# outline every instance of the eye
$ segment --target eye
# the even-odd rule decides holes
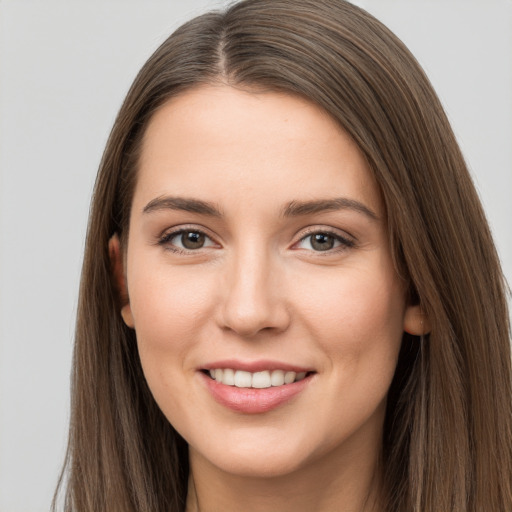
[[[159,244],[167,246],[172,250],[181,251],[191,251],[217,245],[203,232],[198,230],[188,229],[179,229],[181,230],[171,232],[166,234],[159,240]]]
[[[297,248],[311,250],[318,252],[324,252],[339,248],[349,248],[355,245],[353,241],[334,233],[327,231],[318,231],[311,233],[301,239],[296,246]]]

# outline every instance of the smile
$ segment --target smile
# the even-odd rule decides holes
[[[306,376],[308,372],[303,372],[287,371],[278,369],[272,371],[268,370],[260,371],[253,373],[246,371],[227,368],[225,369],[210,369],[209,374],[212,379],[227,386],[234,386],[240,388],[250,388],[261,389],[286,385],[303,380]]]
[[[273,361],[241,362],[227,361],[218,361],[203,368],[198,372],[211,396],[220,404],[236,412],[246,414],[255,414],[268,412],[289,402],[303,392],[315,379],[317,372],[312,369],[290,365]]]

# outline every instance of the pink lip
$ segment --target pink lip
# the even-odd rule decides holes
[[[247,362],[236,360],[222,360],[206,364],[200,368],[203,370],[218,369],[223,369],[230,368],[228,369],[247,371],[253,373],[266,370],[271,371],[275,370],[292,371],[297,373],[314,371],[313,368],[302,367],[282,362],[270,360],[247,361]]]
[[[240,388],[223,384],[214,380],[208,375],[203,372],[199,372],[199,374],[214,399],[222,405],[236,412],[248,414],[257,414],[267,412],[277,408],[289,401],[300,393],[308,386],[312,379],[313,374],[308,375],[303,379],[297,382],[280,386],[259,389],[251,388]],[[215,366],[215,368],[233,368],[233,366],[227,365],[225,366]],[[267,365],[265,368],[270,369]],[[235,368],[240,369],[236,365]],[[281,365],[280,369],[284,369]]]

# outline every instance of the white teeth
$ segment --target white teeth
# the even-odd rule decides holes
[[[235,374],[234,370],[230,369],[225,369],[223,370],[223,374],[222,383],[223,383],[227,385],[234,386],[235,384]]]
[[[274,370],[271,375],[271,385],[274,386],[279,386],[284,385],[284,371],[280,370]]]
[[[240,370],[236,370],[229,369],[214,369],[208,370],[211,378],[225,385],[234,386],[241,388],[253,388],[260,389],[280,386],[303,380],[306,376],[307,372],[298,372],[278,370],[268,371],[268,370],[252,373]]]
[[[234,385],[237,387],[243,388],[247,388],[251,387],[252,383],[252,376],[250,372],[242,371],[241,372],[240,370],[235,372],[234,379]]]
[[[252,379],[252,387],[257,388],[266,388],[271,387],[271,380],[269,371],[264,371],[260,372],[257,372],[253,374]]]

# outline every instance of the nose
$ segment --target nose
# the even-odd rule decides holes
[[[251,247],[232,255],[224,270],[222,300],[219,306],[220,318],[220,325],[223,329],[232,331],[244,338],[253,338],[264,332],[275,333],[282,332],[288,328],[290,321],[290,314],[286,292],[283,269],[279,264],[276,257],[258,247]]]

